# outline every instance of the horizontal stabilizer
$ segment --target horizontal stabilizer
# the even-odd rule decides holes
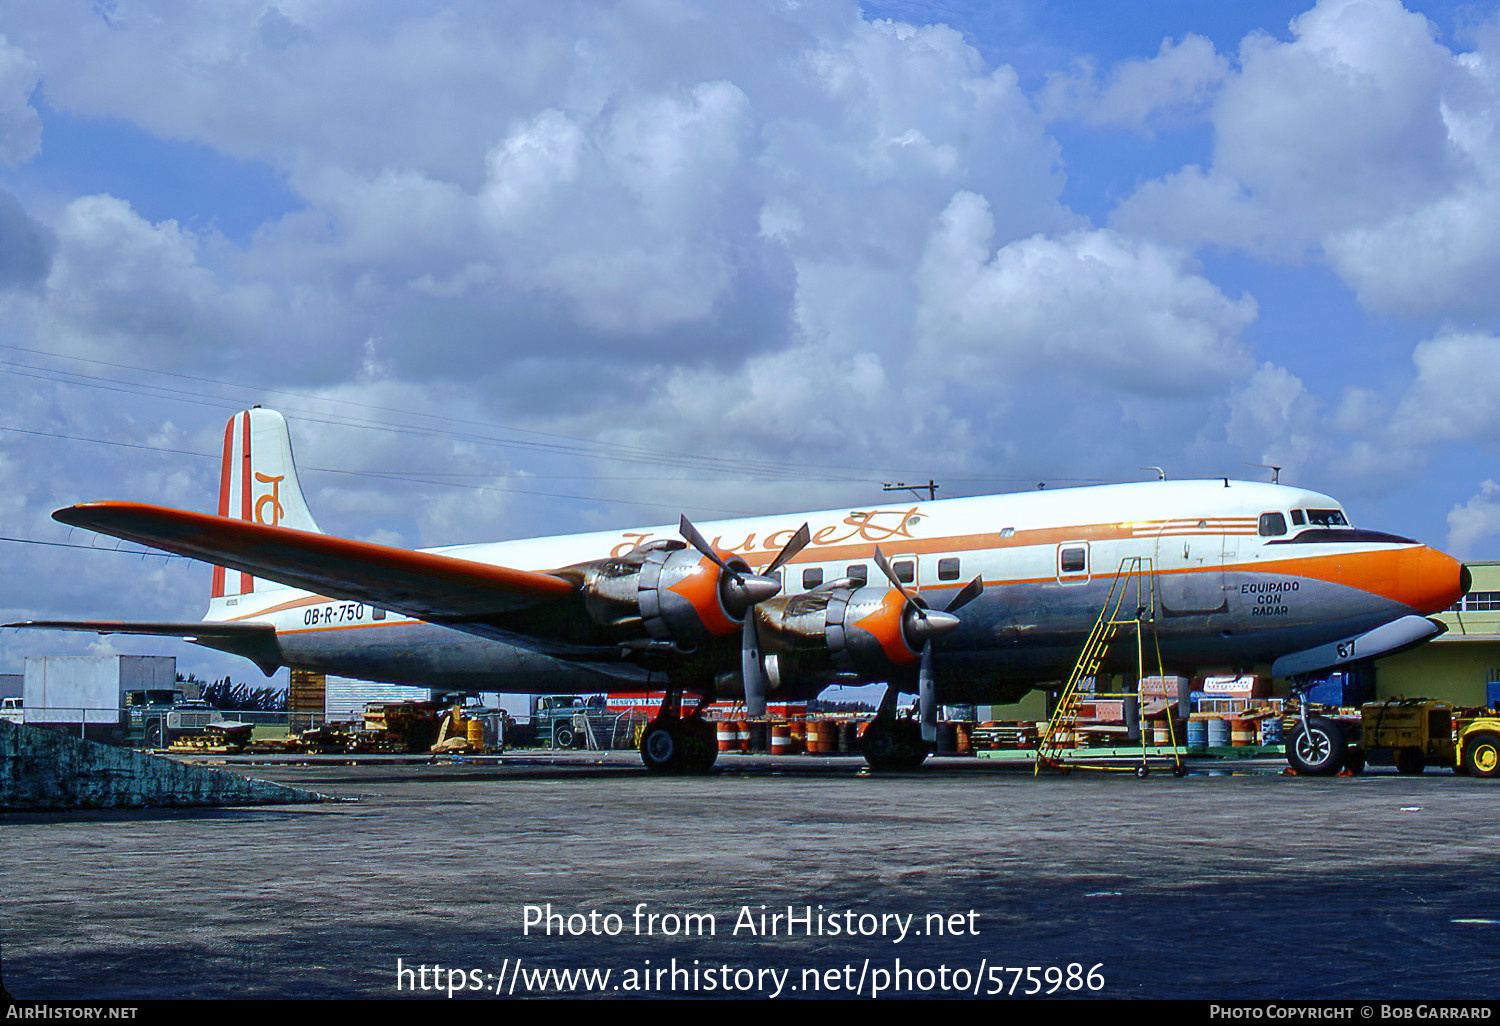
[[[60,522],[228,568],[332,598],[361,602],[423,619],[446,620],[473,618],[521,609],[573,594],[574,583],[551,574],[520,570],[457,558],[147,504],[103,501],[58,509],[52,516]]]
[[[278,645],[274,625],[263,623],[158,622],[135,622],[106,620],[72,621],[35,620],[0,625],[4,627],[79,631],[107,635],[117,634],[174,637],[206,647],[245,657],[253,661],[269,676],[282,664],[282,654]]]

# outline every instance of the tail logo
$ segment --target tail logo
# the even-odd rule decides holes
[[[271,484],[270,492],[261,496],[256,502],[254,509],[256,522],[269,526],[277,526],[284,515],[284,510],[279,500],[279,485],[286,475],[270,476],[255,471],[254,476],[257,482]],[[271,519],[267,520],[265,507],[270,504],[270,513]]]

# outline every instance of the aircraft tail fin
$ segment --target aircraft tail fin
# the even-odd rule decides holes
[[[321,533],[308,507],[297,476],[286,420],[278,411],[257,407],[232,415],[225,429],[218,509],[219,516],[272,526]],[[215,600],[253,593],[257,588],[280,587],[257,579],[246,573],[214,567],[211,596]]]

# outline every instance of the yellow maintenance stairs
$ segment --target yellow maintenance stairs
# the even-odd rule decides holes
[[[1148,732],[1142,724],[1140,763],[1133,766],[1087,763],[1064,755],[1073,752],[1078,732],[1078,705],[1083,701],[1138,698],[1139,692],[1102,692],[1084,689],[1084,683],[1095,681],[1114,641],[1123,630],[1134,630],[1136,647],[1137,681],[1145,676],[1145,631],[1151,628],[1158,674],[1161,674],[1161,657],[1154,630],[1154,570],[1151,558],[1136,556],[1123,559],[1099,615],[1066,682],[1055,709],[1038,744],[1034,773],[1039,774],[1043,767],[1065,773],[1075,768],[1122,772],[1133,770],[1139,778],[1149,774],[1151,757],[1147,747]],[[1169,762],[1176,777],[1185,774],[1170,710],[1167,718],[1169,757],[1155,757]]]

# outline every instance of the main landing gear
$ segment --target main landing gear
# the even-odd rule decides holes
[[[874,719],[868,723],[861,737],[862,754],[870,767],[877,770],[906,770],[918,768],[930,753],[930,746],[922,739],[920,724],[912,717],[897,717],[896,710],[898,697],[896,687],[888,685]]]
[[[715,728],[702,717],[702,701],[684,716],[681,712],[681,688],[669,688],[659,711],[643,732],[640,745],[642,759],[648,770],[657,773],[706,773],[715,764],[718,752]]]

